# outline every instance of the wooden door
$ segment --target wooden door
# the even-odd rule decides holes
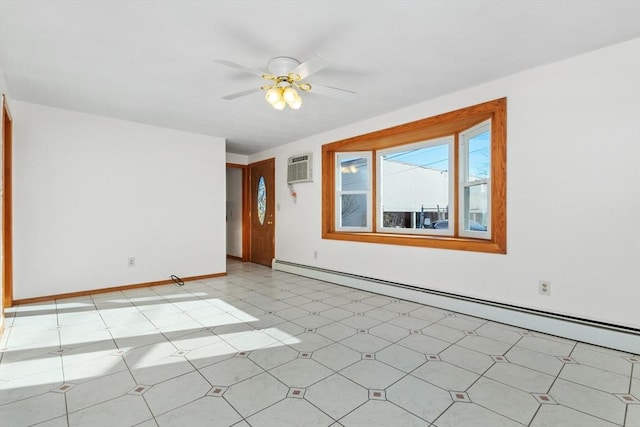
[[[275,255],[275,194],[274,190],[275,168],[275,160],[274,158],[249,165],[250,194],[249,192],[250,206],[250,261],[256,263],[270,266]]]

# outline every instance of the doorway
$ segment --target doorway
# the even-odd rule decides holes
[[[226,165],[226,252],[228,258],[240,260],[246,262],[249,258],[249,227],[248,174],[247,165],[228,163]]]
[[[275,158],[265,160],[249,165],[249,206],[250,228],[250,242],[249,261],[271,267],[275,254],[275,187],[274,183],[275,177]]]

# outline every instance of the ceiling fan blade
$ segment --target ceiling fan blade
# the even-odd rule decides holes
[[[310,75],[322,70],[328,67],[329,65],[328,61],[319,55],[315,55],[299,65],[291,71],[291,73],[299,75],[300,79],[304,79]]]
[[[311,93],[316,93],[316,94],[329,96],[347,101],[352,100],[356,98],[357,94],[356,92],[344,89],[328,86],[324,86],[316,84],[312,84]]]
[[[264,75],[269,74],[267,73],[259,70],[255,70],[236,63],[227,60],[219,59],[214,59],[213,62],[229,67],[235,69],[247,72],[261,77]]]
[[[227,100],[233,100],[253,93],[258,92],[262,90],[261,88],[252,88],[242,91],[238,92],[228,95],[222,97],[222,99]]]

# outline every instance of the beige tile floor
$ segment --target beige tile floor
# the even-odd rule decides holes
[[[5,426],[331,426],[432,426],[436,427],[559,426],[640,426],[640,357],[539,333],[272,270],[261,266],[229,261],[227,277],[185,283],[184,287],[168,285],[10,308],[0,347],[0,425]]]

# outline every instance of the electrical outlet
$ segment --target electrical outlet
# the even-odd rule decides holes
[[[539,294],[541,295],[550,296],[551,288],[550,290],[550,285],[551,285],[550,281],[543,280],[539,280]]]
[[[128,260],[128,267],[135,267],[135,257],[129,257]]]

